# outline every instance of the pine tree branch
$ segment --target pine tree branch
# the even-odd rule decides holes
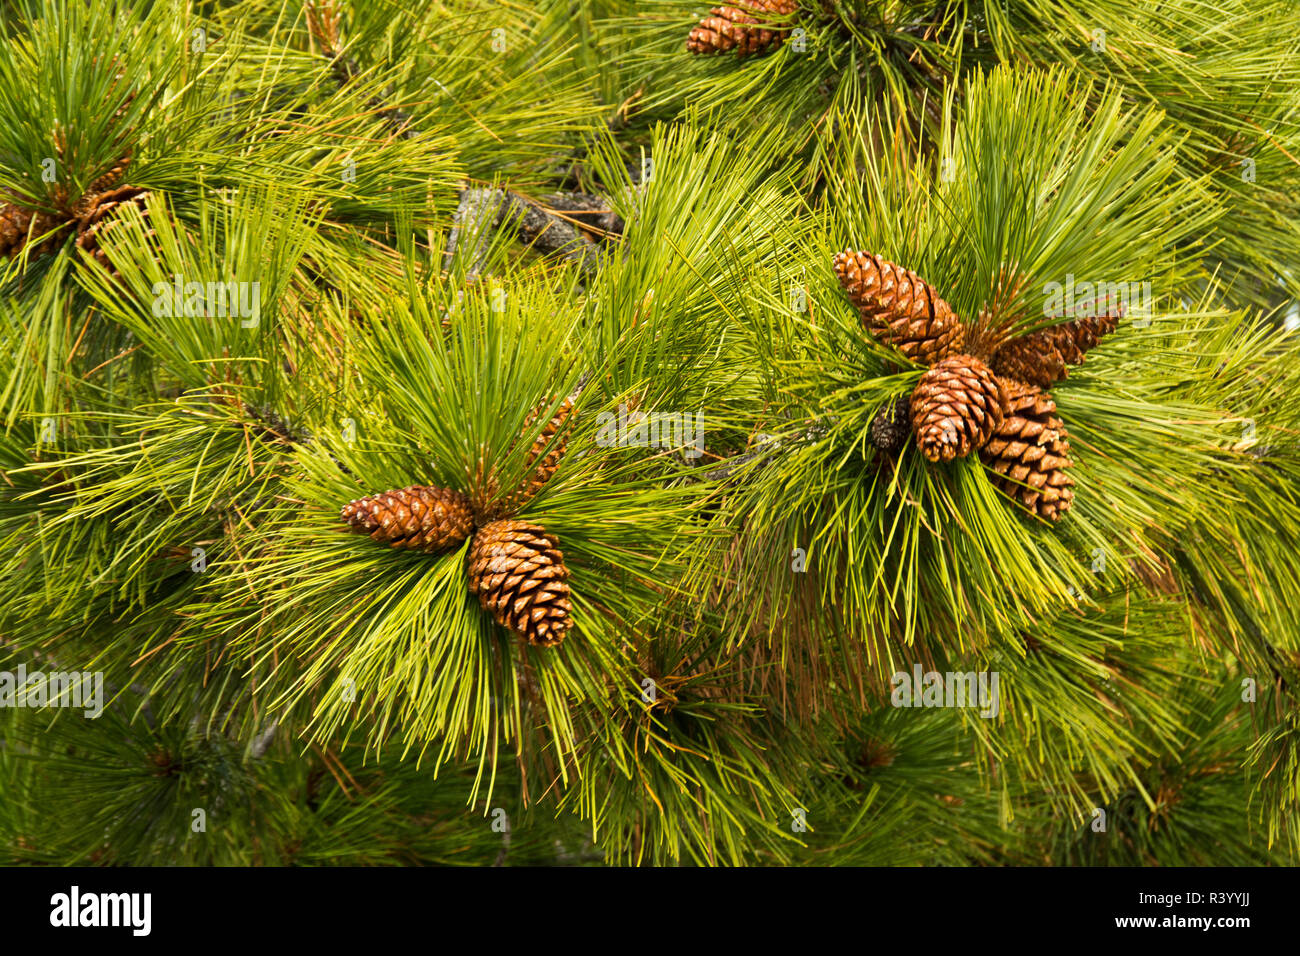
[[[575,191],[562,191],[542,196],[541,201],[549,208],[570,214],[569,218],[576,220],[579,224],[600,232],[603,238],[623,235],[624,223],[621,217],[611,209],[607,200],[601,197]]]
[[[578,230],[578,223],[597,230],[604,236],[622,236],[623,220],[599,197],[573,192],[549,194],[543,198],[544,202],[536,202],[514,192],[500,189],[467,188],[460,193],[458,205],[444,250],[445,269],[449,267],[467,229],[475,235],[475,246],[466,275],[474,278],[483,271],[490,243],[490,232],[504,221],[513,224],[519,238],[543,254],[578,262],[586,274],[591,275],[599,259],[598,248]],[[572,215],[558,216],[550,212],[552,208]]]
[[[474,236],[474,246],[466,276],[471,278],[479,275],[485,265],[490,242],[490,227],[500,220],[502,196],[501,190],[491,189],[469,188],[460,193],[457,209],[453,217],[453,225],[449,232],[444,253],[444,267],[449,269],[460,244],[463,231],[469,228]]]
[[[268,405],[254,406],[246,402],[243,405],[245,413],[265,426],[268,433],[274,437],[288,443],[299,444],[309,443],[314,436],[305,428],[296,428],[290,425],[281,415]]]
[[[793,446],[811,441],[825,434],[827,430],[824,425],[815,425],[791,438],[782,439],[772,435],[760,433],[755,436],[759,450],[726,459],[725,464],[705,473],[695,480],[710,481],[723,479],[744,466],[759,459],[767,459],[758,467],[763,467],[774,459],[776,454],[790,450]]]
[[[305,13],[309,30],[321,49],[322,55],[330,61],[330,68],[338,86],[343,89],[362,74],[355,61],[343,54],[339,24],[339,14],[330,0],[316,0],[305,5]],[[383,98],[379,96],[368,99],[366,104],[391,126],[400,138],[411,139],[418,135],[412,127],[412,118],[402,110],[389,107]],[[392,90],[385,90],[384,96],[392,96]]]
[[[594,273],[599,257],[594,248],[569,221],[553,215],[540,205],[514,192],[470,188],[461,192],[453,227],[446,243],[445,256],[449,261],[458,246],[461,233],[468,223],[474,223],[477,240],[469,275],[480,274],[487,246],[489,230],[503,222],[514,227],[520,239],[543,254],[577,262],[587,275]],[[341,89],[361,74],[355,62],[342,54],[338,12],[329,0],[317,0],[306,5],[308,26]],[[411,115],[388,106],[382,97],[372,97],[367,104],[403,138],[415,138]],[[584,197],[584,211],[603,207],[604,203],[594,197]],[[606,225],[605,232],[614,231]]]
[[[599,253],[595,246],[582,235],[573,224],[548,212],[539,205],[513,192],[508,192],[505,207],[502,213],[502,222],[514,228],[520,239],[543,254],[557,256],[566,260],[576,262],[587,276],[593,275],[599,260]]]
[[[576,403],[589,382],[591,377],[591,371],[584,371],[574,389],[567,397],[567,401],[571,403]]]
[[[279,726],[279,718],[273,718],[267,726],[254,740],[250,748],[250,755],[254,760],[263,758],[273,741]]]

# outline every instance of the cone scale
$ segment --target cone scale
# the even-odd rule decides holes
[[[148,215],[146,203],[150,194],[144,190],[127,186],[96,195],[90,205],[89,210],[77,223],[77,247],[87,253],[106,269],[113,270],[102,247],[102,240],[117,225],[116,216],[127,205],[135,205],[148,223]]]
[[[557,470],[566,450],[566,443],[562,433],[573,410],[573,403],[567,398],[531,445],[525,466],[529,471],[521,485],[511,497],[509,506],[512,511],[521,508],[535,497],[549,481]],[[525,435],[534,425],[542,411],[540,407],[533,410],[525,421],[522,431]]]

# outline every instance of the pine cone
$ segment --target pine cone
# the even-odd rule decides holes
[[[5,203],[0,206],[0,257],[9,258],[17,257],[27,247],[29,234],[34,239],[49,233],[59,225],[58,220],[43,212],[33,211],[12,203]],[[61,231],[56,231],[32,250],[32,255],[37,256],[52,252],[61,239]]]
[[[536,496],[555,473],[566,450],[564,437],[554,440],[573,411],[572,401],[566,399],[532,444],[525,467],[533,469],[512,497],[509,506],[512,511],[521,508]],[[534,425],[542,411],[540,407],[531,411],[523,426],[522,433],[526,435]]]
[[[940,361],[922,376],[911,398],[912,424],[918,446],[929,461],[949,461],[956,457],[963,457],[982,446],[1002,423],[1007,400],[1004,387],[988,366],[973,356],[957,355]]]
[[[869,441],[878,451],[892,454],[902,448],[911,432],[911,425],[909,413],[910,402],[907,396],[901,396],[889,402],[879,410],[871,422],[869,432]]]
[[[994,435],[981,451],[981,459],[994,473],[992,480],[999,489],[1039,516],[1054,522],[1069,509],[1073,498],[1073,481],[1064,471],[1070,467],[1068,436],[1062,421],[1055,416],[1056,406],[1050,395],[1036,386],[1012,382],[1008,387],[1008,411]]]
[[[933,289],[912,271],[903,269],[869,253],[845,251],[834,256],[833,266],[842,286],[860,313],[865,326],[881,343],[895,347],[910,359],[929,365],[959,351],[963,344],[965,331],[959,319],[948,304],[934,293]]]
[[[33,213],[11,203],[4,203],[0,208],[0,256],[7,258],[17,255],[26,241]]]
[[[512,520],[493,521],[477,531],[466,560],[470,591],[477,595],[481,606],[492,614],[497,623],[520,635],[533,645],[553,646],[561,642],[571,625],[568,574],[555,538],[539,526]]]
[[[1000,347],[994,356],[992,366],[999,375],[1043,388],[1067,377],[1067,364],[1082,364],[1086,353],[1097,344],[1103,336],[1116,330],[1120,316],[1117,312],[1099,316],[1081,318],[1013,339]]]
[[[135,204],[148,224],[148,212],[146,204],[150,193],[137,187],[123,186],[107,192],[99,193],[79,205],[87,211],[78,219],[76,245],[91,255],[97,262],[111,273],[116,274],[101,246],[101,240],[116,226],[115,216],[126,204]]]
[[[87,251],[106,268],[110,268],[106,257],[99,247],[99,236],[113,224],[105,220],[124,202],[134,202],[145,212],[146,191],[130,187],[113,188],[123,177],[130,160],[129,152],[104,174],[96,178],[79,198],[69,205],[60,205],[61,218],[41,212],[32,212],[11,203],[0,204],[0,257],[16,257],[26,245],[29,232],[33,237],[53,233],[33,251],[34,256],[53,252],[63,237],[63,228],[75,222],[77,231],[76,245]]]
[[[739,57],[780,47],[789,32],[789,28],[769,28],[772,22],[763,14],[772,14],[785,19],[795,12],[798,6],[797,0],[739,0],[739,6],[721,6],[712,8],[711,13],[692,29],[686,42],[687,51],[698,54],[714,54],[727,52],[735,48]]]
[[[409,486],[403,489],[389,491],[352,501],[341,510],[340,518],[359,533],[368,533],[373,540],[387,543],[394,547],[433,551],[457,547],[474,530],[474,524],[469,499],[461,492],[433,486]]]
[[[100,195],[116,187],[124,177],[131,158],[129,153],[111,167],[107,172],[92,181],[80,198],[70,208],[70,218],[80,221],[92,213],[99,200]]]

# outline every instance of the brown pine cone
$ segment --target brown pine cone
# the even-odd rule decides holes
[[[112,273],[116,274],[101,246],[101,240],[116,226],[115,215],[127,204],[135,204],[148,224],[148,212],[146,203],[150,194],[145,190],[129,186],[123,186],[107,192],[97,194],[81,205],[87,212],[78,220],[76,246],[88,253],[101,265]]]
[[[698,54],[715,54],[737,49],[737,55],[741,57],[779,47],[789,33],[789,27],[771,28],[772,18],[763,16],[769,14],[779,18],[787,18],[795,12],[798,6],[797,0],[740,0],[737,6],[726,5],[712,8],[710,14],[691,30],[685,45],[688,51]]]
[[[11,203],[4,203],[0,208],[0,256],[7,258],[17,255],[26,241],[33,213]]]
[[[992,366],[999,375],[1043,388],[1067,377],[1069,364],[1081,364],[1087,351],[1097,345],[1101,338],[1116,329],[1120,316],[1117,311],[1100,316],[1081,318],[1013,339],[1000,347],[994,356]]]
[[[964,341],[965,330],[959,319],[948,304],[942,299],[916,274],[869,253],[845,251],[834,256],[833,266],[842,286],[858,310],[868,331],[883,344],[893,346],[914,361],[929,365],[960,351]]]
[[[555,473],[566,450],[566,443],[563,436],[557,438],[573,410],[572,402],[566,398],[532,444],[527,458],[526,467],[532,470],[512,497],[509,504],[510,511],[521,508],[536,496]],[[534,425],[542,411],[540,407],[532,410],[524,423],[521,434],[527,434]]]
[[[368,533],[373,540],[389,544],[394,547],[433,551],[457,547],[473,532],[474,524],[469,499],[458,491],[432,486],[409,486],[403,489],[389,491],[352,501],[341,510],[340,517],[358,533]]]
[[[1067,364],[1076,365],[1082,363],[1087,352],[1097,345],[1102,337],[1115,331],[1121,314],[1117,311],[1103,315],[1080,318],[1054,328],[1056,335],[1056,345]]]
[[[70,208],[70,218],[79,221],[91,214],[98,203],[100,195],[116,187],[124,177],[131,158],[129,153],[111,167],[108,171],[91,182],[79,199]]]
[[[946,462],[979,449],[1002,423],[1007,400],[1003,385],[989,367],[978,359],[967,355],[957,355],[941,360],[921,377],[911,399],[912,425],[918,446],[928,460]]]
[[[64,234],[58,229],[59,221],[47,213],[31,210],[12,203],[4,203],[0,208],[0,257],[13,258],[21,254],[28,243],[29,233],[33,240],[53,231],[48,238],[38,244],[31,254],[37,256],[53,252]]]
[[[1040,517],[1055,521],[1069,509],[1074,496],[1073,481],[1065,472],[1070,466],[1068,436],[1063,423],[1055,414],[1056,406],[1051,396],[1036,386],[1013,382],[1007,385],[1008,410],[1000,426],[981,451],[981,459],[993,473],[992,480],[1000,490]]]
[[[480,528],[475,535],[467,559],[467,571],[470,589],[498,623],[537,646],[553,646],[561,642],[572,624],[567,570],[556,538],[539,526],[512,520],[499,520]]]

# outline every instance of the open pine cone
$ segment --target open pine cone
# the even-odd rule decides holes
[[[0,258],[14,258],[21,254],[31,240],[40,243],[30,252],[34,257],[54,252],[61,239],[60,220],[46,213],[29,209],[26,205],[12,202],[0,203]]]
[[[555,473],[566,450],[566,443],[562,433],[573,410],[573,403],[567,398],[558,408],[556,413],[544,427],[531,446],[525,466],[531,470],[520,487],[511,497],[508,504],[509,511],[518,510],[534,498]],[[524,423],[522,433],[526,434],[535,424],[541,412],[541,407],[532,410]]]
[[[879,452],[894,453],[904,446],[911,432],[910,411],[910,403],[907,396],[901,396],[886,403],[873,418],[869,427],[869,441]]]
[[[892,346],[914,361],[930,365],[961,350],[966,330],[951,307],[923,280],[913,272],[895,265],[871,253],[844,251],[834,257],[833,266],[841,285],[859,311],[866,329],[882,344]]]
[[[1103,336],[1114,331],[1118,327],[1119,313],[1115,312],[1095,317],[1085,317],[1015,338],[1001,346],[994,355],[992,365],[998,375],[1043,388],[1068,376],[1067,365],[1081,364],[1087,352],[1097,344]]]
[[[1005,333],[1023,318],[1020,300],[1029,280],[1013,265],[1004,267],[997,276],[991,297],[970,327],[918,276],[869,253],[845,251],[834,256],[833,266],[843,288],[858,308],[867,330],[883,343],[894,346],[909,358],[930,366],[911,396],[911,426],[918,446],[928,460],[946,462],[978,450],[997,487],[1028,510],[1052,522],[1068,511],[1074,496],[1067,435],[1051,396],[1044,389],[1067,375],[1067,366],[1083,363],[1086,353],[1117,328],[1123,309],[1116,306],[1103,315],[1082,317],[1008,340]],[[893,420],[883,409],[871,423],[871,442],[880,449],[891,447],[897,439]]]
[[[372,539],[395,547],[429,551],[443,550],[459,546],[474,529],[474,521],[468,497],[458,491],[432,486],[409,486],[403,489],[389,491],[352,501],[342,509],[340,516],[355,532],[368,534]]]
[[[68,215],[71,220],[78,221],[92,214],[101,194],[108,192],[120,184],[131,161],[129,152],[119,160],[106,172],[92,181],[76,202],[69,207]]]
[[[478,598],[481,606],[492,614],[496,622],[538,646],[553,646],[561,642],[572,625],[567,569],[555,537],[537,525],[511,520],[493,521],[477,531],[467,557],[469,588]]]
[[[919,448],[929,461],[946,461],[965,456],[982,447],[1002,423],[1007,400],[1003,384],[986,364],[973,356],[957,355],[944,359],[936,364],[923,375],[913,393],[911,402],[913,431]]]
[[[690,31],[686,44],[687,51],[697,54],[719,54],[735,49],[740,57],[778,48],[789,33],[789,28],[773,26],[772,20],[778,18],[788,18],[798,7],[797,0],[737,0],[737,6],[725,5],[712,8],[709,15]]]
[[[145,190],[128,186],[123,186],[95,196],[86,214],[78,220],[76,245],[112,274],[117,275],[101,246],[102,239],[117,225],[116,214],[127,204],[136,204],[147,223],[148,215],[146,203],[150,194]]]
[[[1073,465],[1069,457],[1068,436],[1063,423],[1055,414],[1056,406],[1050,395],[1033,385],[1013,382],[1007,388],[1008,411],[992,437],[981,450],[981,459],[993,473],[994,485],[1029,511],[1054,522],[1069,509],[1074,496],[1073,481],[1065,471]]]
[[[10,197],[16,201],[0,205],[0,257],[13,258],[20,254],[28,244],[29,234],[33,239],[49,234],[31,253],[38,256],[55,252],[68,229],[75,228],[77,247],[87,252],[104,267],[112,271],[107,258],[101,247],[103,237],[112,229],[116,213],[127,203],[135,204],[147,216],[145,203],[150,193],[140,188],[119,185],[130,162],[129,152],[102,175],[96,178],[76,200],[70,203],[60,199],[59,215],[31,210],[31,201],[18,196]]]

